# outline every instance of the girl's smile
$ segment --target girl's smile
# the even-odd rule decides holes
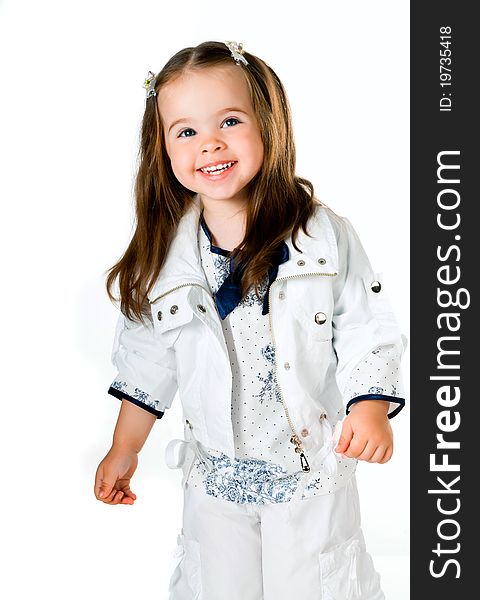
[[[217,162],[203,167],[198,170],[202,176],[211,181],[216,181],[224,179],[230,174],[235,167],[239,161],[227,161],[225,162]]]

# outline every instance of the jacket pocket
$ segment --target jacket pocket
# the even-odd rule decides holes
[[[305,340],[314,342],[317,341],[323,342],[331,340],[333,335],[332,326],[332,317],[330,307],[316,307],[307,308],[303,306],[296,306],[293,310],[295,320],[299,324],[302,335],[305,335]]]
[[[319,555],[322,600],[386,600],[380,586],[380,576],[375,570],[371,556],[366,550],[361,529],[356,534],[341,544],[329,551]]]
[[[330,342],[332,338],[332,318],[330,313],[326,309],[325,312],[319,310],[308,315],[309,317],[309,326],[308,330],[313,341]]]
[[[183,534],[179,534],[177,540],[177,546],[174,553],[174,570],[171,576],[169,587],[169,600],[202,600],[201,564],[200,553],[200,546],[198,542],[192,539],[186,538]]]
[[[306,310],[303,314],[303,325],[307,334],[308,338],[314,342],[330,342],[332,338],[332,316],[327,309],[323,310],[319,309],[320,310],[313,310],[307,313]]]

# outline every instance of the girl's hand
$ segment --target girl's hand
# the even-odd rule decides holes
[[[363,400],[354,404],[351,408],[349,414],[344,420],[341,435],[335,452],[350,458],[355,458],[373,463],[385,463],[391,458],[393,451],[393,432],[387,414],[389,406],[389,402],[381,400]]]
[[[109,452],[100,463],[96,471],[94,491],[96,498],[108,504],[133,504],[137,496],[130,489],[130,480],[138,464],[138,457],[135,451],[129,448],[119,447],[112,446]]]

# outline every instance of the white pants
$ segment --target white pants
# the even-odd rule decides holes
[[[366,550],[360,523],[359,502],[356,481],[354,475],[344,487],[334,493],[290,502],[263,505],[239,504],[207,495],[202,489],[185,484],[184,491],[183,525],[176,552],[176,565],[170,581],[170,600],[290,600],[294,598],[307,598],[313,600],[385,600],[380,584],[380,579]]]

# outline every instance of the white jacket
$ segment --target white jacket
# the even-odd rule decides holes
[[[401,382],[391,361],[384,361],[377,349],[387,346],[393,350],[394,361],[400,362],[406,342],[398,328],[379,275],[374,273],[350,221],[319,205],[307,228],[312,238],[299,231],[296,242],[302,253],[294,248],[291,238],[286,239],[290,254],[289,260],[279,266],[278,274],[269,291],[269,318],[275,351],[277,380],[293,436],[300,441],[307,456],[313,456],[324,444],[322,421],[327,419],[332,428],[345,414],[348,401],[379,391],[391,401],[389,416],[397,413],[404,405]],[[197,441],[234,459],[234,439],[231,418],[232,374],[220,317],[201,265],[197,235],[201,207],[198,194],[179,224],[160,276],[149,296],[153,325],[146,327],[119,314],[111,360],[119,371],[108,392],[119,398],[125,397],[160,417],[171,405],[177,391],[183,407],[184,423],[193,427]],[[366,357],[376,360],[373,377],[381,371],[384,381],[391,382],[382,390],[368,387],[371,375],[364,367]]]

